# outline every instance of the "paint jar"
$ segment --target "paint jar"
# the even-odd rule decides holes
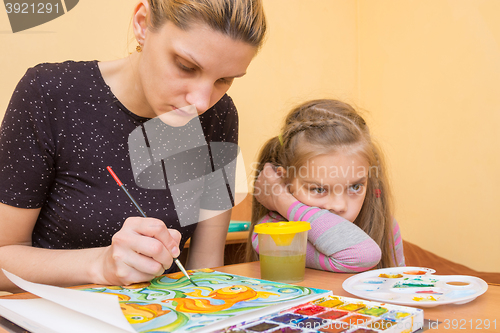
[[[311,229],[309,222],[295,221],[289,222],[263,223],[255,226],[254,232],[258,234],[259,254],[262,279],[288,283],[300,282],[304,279],[306,251],[307,247],[307,231]]]

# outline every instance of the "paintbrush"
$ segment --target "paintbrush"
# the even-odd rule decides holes
[[[123,184],[114,172],[110,166],[108,166],[107,169],[111,175],[117,183],[122,189],[132,202],[136,208],[143,217],[147,217],[145,213],[140,207],[139,205],[131,195]],[[191,283],[195,286],[197,286],[197,284],[192,280],[187,272],[178,258],[174,258],[174,261],[177,266]]]

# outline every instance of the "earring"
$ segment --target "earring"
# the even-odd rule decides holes
[[[139,43],[139,45],[137,45],[136,50],[138,53],[142,52],[142,47]]]

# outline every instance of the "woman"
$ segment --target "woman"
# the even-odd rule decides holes
[[[180,227],[169,190],[149,190],[129,186],[130,191],[149,218],[140,217],[106,171],[109,164],[125,184],[135,185],[127,149],[127,138],[132,131],[154,117],[167,115],[173,119],[185,117],[184,106],[195,105],[207,141],[237,142],[237,113],[231,99],[225,94],[235,78],[243,76],[262,43],[266,27],[261,0],[143,0],[135,8],[132,23],[138,50],[126,58],[107,62],[67,62],[59,64],[42,64],[28,70],[15,91],[3,122],[0,139],[0,267],[31,281],[63,286],[87,283],[122,285],[148,280],[170,268],[188,238],[192,237],[187,268],[213,267],[223,265],[224,242],[230,215],[229,211],[194,225]],[[0,274],[0,290],[16,290],[14,285]]]

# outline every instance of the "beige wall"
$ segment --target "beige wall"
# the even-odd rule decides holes
[[[291,106],[305,99],[321,97],[341,98],[368,110],[367,119],[374,135],[385,149],[389,162],[396,198],[396,217],[400,223],[404,238],[447,258],[479,270],[500,271],[500,219],[496,214],[500,201],[497,188],[500,184],[500,135],[497,129],[500,124],[500,23],[498,19],[500,4],[497,0],[264,0],[270,31],[266,45],[250,67],[246,77],[237,81],[230,91],[240,111],[240,141],[248,171],[261,144],[279,131],[278,124]],[[25,32],[11,34],[5,12],[0,12],[0,58],[2,65],[0,85],[0,117],[5,109],[13,89],[27,67],[43,61],[60,61],[68,59],[113,59],[124,56],[135,44],[128,36],[131,11],[136,0],[81,1],[72,11],[53,21]]]
[[[351,101],[356,92],[357,45],[356,8],[354,1],[264,0],[269,27],[269,34],[265,45],[250,66],[246,76],[241,81],[234,84],[230,91],[230,95],[235,101],[240,113],[240,143],[245,161],[250,183],[252,166],[252,162],[256,160],[258,152],[265,141],[279,133],[283,117],[294,105],[311,98],[333,97]]]
[[[0,117],[2,117],[12,93],[18,81],[28,68],[42,62],[53,62],[69,60],[107,60],[120,58],[126,55],[128,46],[134,46],[133,41],[130,45],[129,31],[131,15],[136,0],[85,0],[78,3],[76,7],[61,17],[34,28],[13,34],[10,27],[7,15],[2,4],[0,12],[0,44],[2,48],[0,55],[1,72],[0,87]]]
[[[426,0],[412,1],[380,0],[376,1],[360,0],[358,7],[360,90],[361,101],[372,113],[373,130],[383,142],[390,159],[397,204],[397,219],[401,221],[404,238],[450,259],[480,270],[500,271],[500,218],[498,214],[500,199],[498,188],[500,184],[500,22],[498,18],[500,2],[495,0]]]

